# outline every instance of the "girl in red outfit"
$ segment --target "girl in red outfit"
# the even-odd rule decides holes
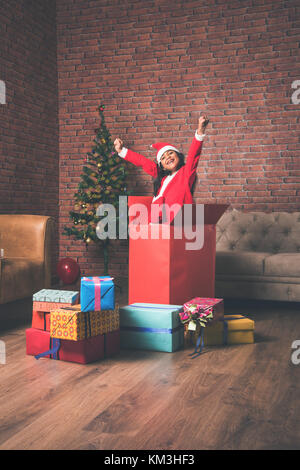
[[[198,127],[190,147],[187,157],[186,163],[184,163],[184,157],[182,153],[170,144],[166,143],[156,143],[151,146],[157,150],[157,164],[138,153],[124,147],[121,138],[116,138],[114,142],[115,149],[119,156],[132,163],[143,168],[145,172],[154,178],[154,196],[152,200],[152,204],[158,205],[158,210],[152,212],[152,222],[171,222],[171,220],[164,216],[163,206],[167,204],[169,208],[176,203],[181,207],[185,204],[189,204],[193,203],[192,192],[192,187],[195,180],[196,170],[200,155],[206,127],[209,121],[206,116],[200,116],[198,123]],[[155,213],[155,220],[153,220],[153,213]]]

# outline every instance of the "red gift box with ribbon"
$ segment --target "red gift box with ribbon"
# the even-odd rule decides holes
[[[26,330],[26,354],[36,356],[37,360],[42,357],[83,364],[94,362],[119,353],[120,349],[120,331],[118,330],[102,335],[97,336],[78,341],[60,340],[50,337],[50,333],[46,331],[31,328]]]
[[[224,303],[223,299],[213,298],[202,298],[198,297],[187,301],[189,302],[184,303],[182,311],[179,314],[182,322],[187,322],[192,316],[194,320],[205,321],[208,316],[210,324],[223,318],[224,314]]]

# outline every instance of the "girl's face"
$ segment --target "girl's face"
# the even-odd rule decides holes
[[[164,169],[169,171],[172,173],[176,170],[179,163],[179,157],[177,153],[175,151],[171,150],[167,150],[162,156],[160,162],[163,168]]]

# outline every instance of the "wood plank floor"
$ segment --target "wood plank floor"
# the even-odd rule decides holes
[[[122,351],[120,356],[84,366],[46,359],[37,360],[25,354],[25,326],[0,333],[0,339],[6,343],[6,365],[0,365],[0,449],[83,449],[116,450],[161,449],[165,450],[226,449],[300,449],[300,412],[299,389],[300,367],[291,363],[292,342],[300,337],[300,321],[299,304],[266,303],[254,304],[225,303],[226,313],[246,313],[256,321],[256,342],[252,345],[245,345],[208,348],[200,358],[192,360],[188,357],[189,349],[170,354],[166,353],[138,351]]]

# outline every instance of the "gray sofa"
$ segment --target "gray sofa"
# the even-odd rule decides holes
[[[216,297],[290,301],[300,301],[300,212],[289,213],[283,212],[264,213],[260,212],[243,212],[236,210],[226,212],[217,223],[216,266]]]

